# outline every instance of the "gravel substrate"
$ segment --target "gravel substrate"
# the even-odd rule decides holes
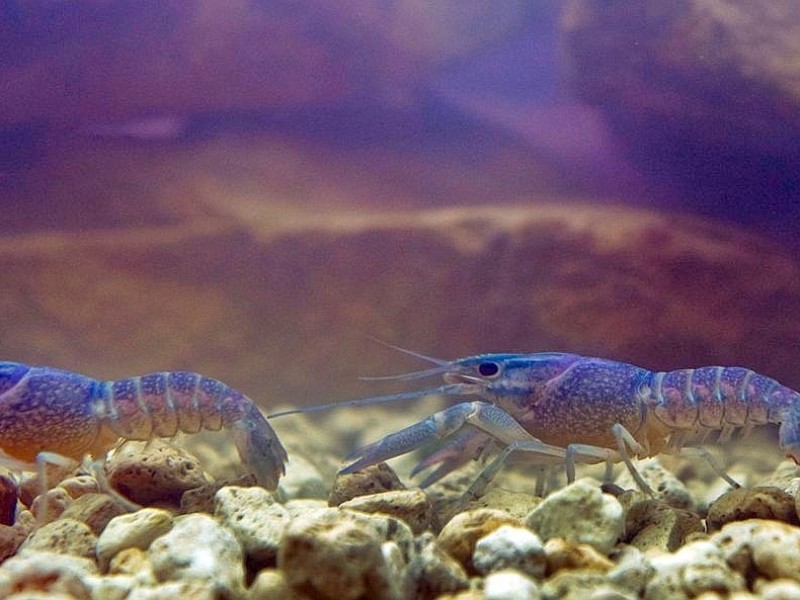
[[[399,476],[385,463],[352,475],[332,478],[340,449],[321,435],[307,437],[314,425],[301,417],[285,435],[292,459],[285,479],[274,493],[255,486],[251,477],[216,482],[203,470],[235,476],[232,459],[208,445],[195,445],[191,453],[169,444],[130,445],[106,462],[107,478],[143,506],[136,510],[87,475],[70,474],[42,496],[38,482],[23,478],[18,491],[11,476],[1,476],[0,500],[19,494],[16,513],[0,525],[0,598],[55,598],[139,600],[160,598],[241,599],[535,599],[800,598],[800,529],[797,510],[800,473],[794,464],[773,459],[769,433],[748,445],[740,443],[720,457],[747,487],[730,491],[704,464],[667,457],[638,461],[639,469],[657,494],[653,499],[636,490],[621,468],[613,485],[601,484],[592,468],[570,486],[558,482],[544,499],[533,495],[534,481],[520,466],[503,473],[483,497],[465,504],[461,499],[478,466],[466,467],[426,490],[405,486],[405,466],[412,458],[400,459]]]

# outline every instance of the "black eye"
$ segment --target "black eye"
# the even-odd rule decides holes
[[[491,377],[499,373],[500,369],[498,364],[494,362],[483,362],[478,365],[477,369],[480,375],[486,377]]]

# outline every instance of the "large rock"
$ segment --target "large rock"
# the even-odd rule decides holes
[[[694,203],[720,214],[740,215],[739,220],[768,218],[765,208],[797,215],[796,198],[800,127],[800,16],[792,0],[681,0],[674,2],[644,1],[632,5],[594,0],[570,0],[563,16],[563,43],[568,57],[570,82],[580,99],[602,110],[616,132],[626,140],[639,166],[658,179],[667,171],[673,175],[671,183],[694,197]]]
[[[442,358],[492,351],[562,350],[631,361],[656,370],[708,364],[745,365],[799,388],[800,348],[800,269],[791,257],[769,242],[724,225],[622,206],[535,204],[508,206],[499,205],[400,212],[349,208],[287,207],[226,198],[196,205],[188,218],[175,211],[174,224],[12,235],[0,239],[0,353],[4,358],[56,365],[103,377],[121,377],[154,370],[189,368],[222,379],[268,407],[282,402],[307,404],[384,391],[385,385],[358,383],[358,377],[419,369],[420,363],[369,341],[368,334]]]
[[[434,69],[455,58],[462,58],[493,42],[517,25],[526,8],[522,0],[453,2],[430,5],[404,1],[383,6],[361,0],[336,7],[319,0],[304,0],[297,3],[201,0],[130,3],[122,4],[82,0],[63,6],[40,0],[8,3],[0,13],[0,37],[4,42],[0,67],[0,124],[43,122],[65,127],[159,114],[209,113],[219,111],[332,105],[346,97],[372,96],[383,101],[403,102]]]

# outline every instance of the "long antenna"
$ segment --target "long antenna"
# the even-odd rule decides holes
[[[402,400],[409,400],[431,395],[441,394],[448,395],[469,394],[476,387],[469,384],[457,383],[440,386],[437,388],[372,397],[358,399],[300,408],[292,409],[268,415],[267,418],[274,418],[288,415],[301,413],[305,414],[318,412],[345,407],[364,406]]]

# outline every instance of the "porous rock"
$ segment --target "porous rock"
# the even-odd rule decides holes
[[[795,525],[799,523],[795,505],[795,498],[777,487],[756,487],[735,489],[722,495],[710,505],[706,520],[709,532],[719,531],[726,523],[751,519],[765,519],[781,521]]]
[[[632,545],[623,546],[615,557],[616,565],[607,572],[608,580],[622,589],[629,591],[636,597],[641,596],[646,584],[653,575],[654,569],[642,551]]]
[[[428,532],[421,535],[414,540],[414,547],[407,570],[407,596],[424,600],[438,598],[444,594],[455,593],[468,587],[469,581],[467,574],[461,564],[443,550],[432,533]]]
[[[133,577],[138,582],[148,585],[153,585],[157,582],[149,556],[144,550],[135,547],[131,547],[120,551],[109,561],[107,572],[108,576],[115,576],[120,575]]]
[[[393,469],[385,463],[380,463],[355,472],[346,474],[338,474],[334,480],[328,499],[328,505],[338,507],[341,503],[360,496],[369,495],[387,491],[405,490],[406,488]]]
[[[135,587],[124,600],[159,600],[179,598],[189,600],[218,600],[222,598],[236,598],[228,593],[221,593],[217,585],[202,581],[186,580],[188,581],[172,581],[161,583],[151,587]]]
[[[106,462],[106,469],[108,480],[112,487],[134,502],[143,505],[162,503],[179,506],[182,494],[187,490],[199,487],[207,483],[207,479],[197,459],[181,449],[156,439],[143,448],[138,444],[130,443],[123,446]]]
[[[65,479],[58,484],[59,487],[66,491],[71,498],[76,499],[85,494],[90,493],[97,493],[101,492],[100,486],[95,478],[90,475],[75,475]]]
[[[390,515],[400,519],[407,523],[415,534],[421,533],[430,527],[433,510],[433,505],[425,493],[420,490],[396,490],[356,497],[341,503],[338,508],[369,513],[381,513]]]
[[[52,552],[94,559],[97,539],[89,527],[85,523],[72,519],[63,518],[46,524],[33,532],[19,549],[20,553],[37,552]]]
[[[0,525],[0,563],[7,558],[14,555],[29,535],[27,529],[19,527],[15,525]]]
[[[85,578],[98,574],[94,561],[84,558],[49,552],[31,552],[10,558],[0,566],[0,597],[7,598],[14,592],[31,591],[44,591],[55,594],[66,594],[78,600],[90,600],[91,594]]]
[[[562,570],[576,570],[606,572],[615,564],[604,555],[599,553],[593,546],[586,544],[579,544],[559,538],[554,538],[547,541],[544,547],[547,574],[552,574]]]
[[[536,583],[532,579],[517,571],[512,569],[508,569],[491,573],[485,578],[483,592],[485,600],[539,600],[542,596],[539,588]]]
[[[381,547],[382,541],[373,528],[357,521],[348,512],[329,509],[325,511],[318,511],[293,519],[286,528],[278,556],[278,565],[291,589],[298,593],[325,600],[388,599],[401,598],[402,582],[393,580],[391,570],[385,560]]]
[[[645,597],[654,600],[692,598],[704,592],[717,592],[725,594],[745,589],[744,577],[730,568],[722,551],[718,545],[708,540],[701,540],[687,544],[674,553],[654,556],[649,559],[654,571],[654,577],[646,584]]]
[[[658,549],[668,552],[674,551],[682,545],[689,533],[704,532],[704,527],[701,519],[695,512],[674,508],[658,500],[641,500],[632,504],[626,511],[625,528],[625,541],[643,551]]]
[[[542,498],[525,493],[506,490],[500,487],[495,486],[490,488],[485,494],[480,497],[469,502],[468,507],[470,509],[487,508],[501,510],[506,512],[512,516],[522,520],[537,506],[541,503]]]
[[[213,513],[215,508],[215,497],[217,492],[224,487],[232,486],[237,487],[252,487],[257,485],[254,474],[246,474],[232,480],[218,481],[207,483],[199,487],[187,490],[182,494],[179,509],[180,514],[187,514],[198,512]]]
[[[31,504],[30,509],[33,515],[35,515],[38,523],[44,523],[51,522],[60,517],[69,505],[74,501],[65,490],[59,487],[55,487],[36,497]]]
[[[602,493],[596,483],[589,480],[582,479],[548,496],[526,517],[526,525],[538,533],[543,540],[558,537],[578,543],[586,543],[592,545],[602,553],[609,553],[621,535],[624,523],[623,509],[619,502],[612,496]]]
[[[264,569],[259,572],[249,590],[250,600],[273,600],[277,599],[286,600],[304,600],[301,596],[297,595],[289,586],[282,571],[275,569]]]
[[[728,564],[738,572],[750,576],[754,571],[768,579],[786,578],[800,581],[800,528],[783,522],[758,519],[728,523],[710,537],[710,541],[717,545]]]
[[[481,538],[476,543],[472,558],[472,563],[477,572],[485,575],[489,573],[506,569],[514,569],[535,578],[539,578],[544,575],[547,564],[544,547],[540,538],[528,528],[503,525]]]
[[[583,600],[587,598],[612,598],[616,600],[633,600],[635,599],[620,592],[604,575],[595,572],[579,571],[569,571],[565,570],[557,573],[545,581],[541,587],[542,597],[547,598],[557,598],[561,600]]]
[[[108,564],[109,560],[123,550],[130,548],[146,550],[155,539],[167,533],[172,525],[172,515],[166,510],[154,508],[143,508],[135,512],[117,516],[110,520],[97,541],[97,557],[102,568]]]
[[[274,566],[283,533],[290,521],[289,512],[280,504],[275,501],[273,494],[260,487],[251,487],[247,488],[228,486],[219,490],[215,496],[215,508],[214,513],[219,519],[222,525],[231,530],[241,545],[243,550],[255,568]]]
[[[473,554],[478,540],[504,525],[522,526],[522,522],[503,511],[492,509],[477,509],[463,512],[456,515],[443,527],[437,538],[438,545],[454,558],[470,572],[476,573],[472,560]]]
[[[110,494],[86,493],[74,500],[65,510],[62,514],[62,518],[71,518],[86,523],[95,535],[100,535],[110,520],[125,513],[129,510]]]
[[[209,515],[201,514],[176,516],[170,531],[154,540],[147,551],[153,566],[154,573],[160,581],[203,583],[207,589],[215,590],[219,594],[224,594],[235,597],[241,594],[244,588],[244,579],[243,554],[240,546],[233,534]]]

